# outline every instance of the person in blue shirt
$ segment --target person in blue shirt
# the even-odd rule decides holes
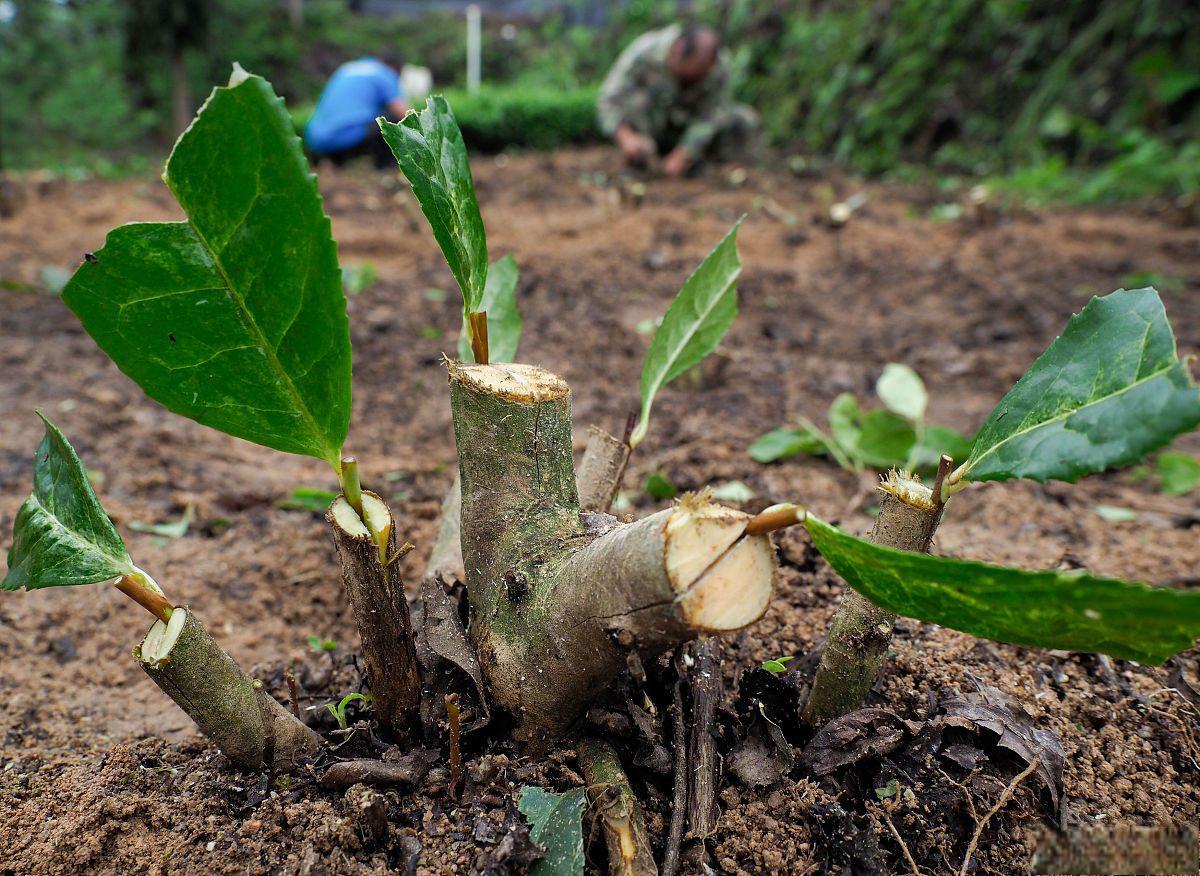
[[[394,166],[394,159],[378,130],[376,118],[382,115],[396,121],[408,111],[397,70],[377,58],[368,56],[342,64],[334,73],[326,85],[304,132],[304,140],[315,159],[327,158],[340,165],[357,156],[370,156],[378,168]]]

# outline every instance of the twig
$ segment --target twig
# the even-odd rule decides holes
[[[488,330],[487,323],[487,315],[485,311],[471,312],[468,316],[471,338],[471,347],[476,364],[483,365],[489,364]]]
[[[715,738],[712,733],[716,710],[722,699],[724,692],[719,645],[715,638],[696,643],[694,647],[695,665],[691,673],[692,720],[690,729],[689,754],[690,777],[688,803],[688,829],[686,835],[691,851],[703,851],[705,841],[714,832],[719,814],[715,798],[717,781],[718,761]]]
[[[462,779],[460,745],[460,724],[459,695],[455,693],[445,695],[445,702],[449,724],[450,742],[450,767],[451,771],[449,786],[451,797],[457,800],[460,792],[459,786]]]
[[[687,751],[686,730],[683,717],[682,682],[677,680],[673,686],[673,698],[671,712],[673,729],[674,773],[673,780],[674,788],[671,819],[664,853],[661,876],[675,876],[679,866],[680,850],[685,824],[688,793],[687,770]]]
[[[292,712],[297,719],[301,719],[299,698],[299,692],[298,683],[292,666],[290,664],[284,672],[284,678],[289,690],[290,702]]]
[[[116,588],[163,622],[169,621],[173,607],[163,594],[154,591],[138,578],[137,573],[120,578],[115,584]]]
[[[1011,799],[1020,783],[1035,771],[1040,763],[1040,756],[1035,756],[1024,771],[1017,775],[1005,789],[996,803],[978,824],[974,834],[968,846],[964,860],[959,872],[959,876],[966,876],[970,861],[976,849],[983,831],[991,818],[1001,810]]]
[[[941,496],[943,484],[953,465],[953,460],[948,454],[942,454],[940,458],[936,475],[933,483],[931,496],[934,503],[939,507],[945,504],[945,499]]]
[[[341,461],[341,469],[340,478],[342,491],[347,501],[361,519],[363,514],[361,487],[357,461],[354,456],[344,456]]]
[[[890,831],[900,847],[911,869],[914,876],[921,876],[918,866],[912,856],[907,845],[899,833],[892,820],[886,807],[881,807],[885,820]]]

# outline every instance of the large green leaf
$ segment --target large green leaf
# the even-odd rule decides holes
[[[85,470],[65,436],[44,416],[45,434],[34,456],[34,491],[18,511],[14,525],[14,540],[8,555],[8,570],[0,589],[13,590],[23,587],[28,590],[57,586],[92,584],[134,573],[135,568],[122,540],[95,496]]]
[[[1176,344],[1161,301],[1153,288],[1120,290],[1102,298],[1093,298],[999,403],[980,430],[962,474],[963,480],[984,481],[1023,477],[1039,481],[1054,479],[1074,482],[1081,476],[1134,462],[1200,423],[1200,393],[1176,351]]]
[[[1191,647],[1200,633],[1200,591],[1181,591],[1088,575],[1079,571],[1028,571],[977,562],[899,551],[848,534],[810,515],[805,524],[818,550],[849,585],[878,606],[901,615],[1004,642],[1056,649],[1105,653],[1115,657],[1156,664]]]
[[[584,872],[584,854],[582,832],[582,815],[586,800],[586,789],[580,788],[560,794],[555,794],[535,786],[525,786],[521,790],[518,802],[519,809],[531,825],[530,835],[532,840],[546,849],[545,855],[531,867],[529,876],[581,876]]]
[[[903,466],[908,458],[917,439],[913,424],[908,420],[888,409],[875,409],[865,413],[862,418],[857,445],[853,452],[866,465],[880,469]]]
[[[476,198],[466,150],[460,130],[449,105],[443,96],[427,98],[425,110],[410,113],[397,124],[380,117],[378,123],[384,137],[412,188],[462,293],[465,313],[480,311],[485,292],[485,279],[488,272],[488,255],[484,228]]]
[[[716,348],[736,317],[738,308],[736,284],[742,268],[735,241],[743,216],[687,279],[666,313],[649,346],[641,375],[641,408],[639,420],[630,440],[631,446],[638,446],[648,430],[650,412],[657,393],[665,385],[702,360]]]
[[[510,253],[493,263],[488,270],[483,297],[478,309],[487,313],[489,356],[491,362],[515,362],[522,328],[522,321],[516,298],[518,269],[513,257]],[[473,361],[468,324],[464,319],[458,342],[459,358],[467,362]]]
[[[228,87],[216,88],[170,155],[163,177],[188,218],[179,223],[134,223],[110,231],[105,246],[79,268],[62,295],[101,348],[152,397],[169,409],[217,429],[275,449],[318,457],[336,467],[347,431],[350,409],[351,352],[345,300],[335,246],[318,190],[282,102],[264,79],[236,69]]]
[[[826,451],[825,437],[805,428],[800,428],[779,428],[764,434],[754,441],[748,449],[750,457],[759,463],[769,463],[801,454],[812,455],[820,455]]]

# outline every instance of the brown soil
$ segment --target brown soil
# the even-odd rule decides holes
[[[698,394],[668,388],[625,480],[637,516],[659,507],[638,488],[647,474],[661,470],[683,490],[740,479],[757,493],[748,511],[787,498],[862,532],[871,502],[859,479],[820,459],[759,466],[744,451],[753,438],[798,413],[819,421],[839,391],[870,398],[875,377],[889,360],[916,366],[932,390],[931,420],[970,431],[1090,294],[1109,292],[1136,270],[1182,277],[1184,289],[1164,294],[1183,351],[1200,352],[1200,235],[1163,213],[1133,210],[1018,213],[942,224],[921,218],[936,198],[930,190],[866,185],[870,200],[838,234],[815,221],[830,198],[865,188],[842,178],[814,180],[756,171],[736,187],[723,171],[695,181],[651,182],[640,206],[624,197],[609,153],[586,151],[476,160],[477,181],[494,256],[513,250],[522,269],[523,359],[557,371],[574,387],[578,441],[592,422],[618,433],[636,402],[638,369],[648,339],[636,327],[661,313],[683,278],[742,211],[750,214],[742,233],[741,313],[726,343],[730,360],[719,385]],[[511,827],[511,800],[526,780],[566,788],[581,782],[569,749],[534,765],[494,741],[469,745],[468,803],[454,804],[437,769],[417,792],[390,792],[390,834],[376,841],[342,794],[318,791],[304,776],[290,781],[238,773],[215,752],[129,658],[149,619],[111,587],[2,595],[0,611],[0,873],[467,873]],[[40,406],[71,436],[138,561],[179,601],[189,603],[234,657],[277,687],[282,668],[295,661],[319,728],[333,729],[322,704],[354,688],[356,638],[327,531],[318,515],[275,508],[296,486],[336,487],[322,465],[221,436],[160,409],[110,363],[55,296],[4,291],[0,299],[0,527],[6,534],[28,488]],[[912,622],[902,624],[876,700],[908,720],[923,721],[945,691],[995,686],[1061,740],[1068,756],[1061,814],[1031,779],[987,827],[971,872],[1024,873],[1038,832],[1053,824],[1200,820],[1200,716],[1162,669],[1007,646]],[[393,181],[353,169],[322,179],[344,264],[373,262],[382,280],[349,302],[356,361],[354,423],[347,448],[362,460],[365,482],[390,500],[404,536],[424,548],[404,558],[405,575],[416,580],[455,461],[441,352],[453,350],[459,316],[451,278],[413,205]],[[996,755],[974,775],[937,758],[918,768],[897,754],[818,780],[798,770],[770,788],[747,788],[727,776],[719,793],[723,814],[711,844],[713,868],[724,873],[912,872],[874,791],[896,778],[901,789],[887,814],[923,872],[958,872],[975,823],[1023,765]],[[1071,485],[1014,484],[973,489],[952,501],[935,550],[1038,568],[1064,564],[1176,586],[1200,584],[1197,498],[1170,498],[1123,473]],[[177,209],[161,183],[148,181],[28,185],[18,214],[0,221],[0,279],[35,285],[45,265],[71,267],[118,222],[175,217]],[[762,659],[809,653],[823,633],[842,587],[794,530],[779,539],[783,569],[775,603],[762,622],[729,641],[725,665],[731,686]],[[670,778],[634,771],[656,843],[670,816]],[[137,534],[125,524],[174,520],[190,503],[198,521],[183,539]],[[1092,511],[1100,503],[1139,509],[1134,522],[1107,523]],[[333,657],[310,651],[309,634],[341,642]]]

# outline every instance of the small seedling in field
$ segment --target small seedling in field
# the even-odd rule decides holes
[[[650,497],[657,500],[672,499],[678,494],[678,488],[662,473],[655,472],[648,475],[644,483],[644,490]]]
[[[276,507],[282,510],[324,513],[337,498],[338,494],[330,491],[317,488],[301,487],[293,490],[289,497],[276,503]]]
[[[787,656],[766,660],[761,664],[763,669],[775,675],[779,675],[784,674],[787,670],[786,664],[795,658],[791,656]]]
[[[1183,495],[1191,492],[1200,486],[1200,458],[1180,452],[1164,452],[1157,457],[1155,468],[1155,474],[1162,492],[1171,495]]]
[[[111,583],[157,618],[133,654],[141,667],[162,690],[172,697],[232,761],[254,770],[268,765],[287,769],[316,754],[321,740],[265,692],[259,683],[247,678],[188,609],[172,604],[152,577],[134,564],[124,543],[97,499],[77,455],[63,434],[44,416],[45,436],[34,457],[34,492],[19,510],[14,525],[14,541],[8,556],[9,570],[0,587],[9,590]]]
[[[944,456],[931,488],[910,475],[892,471],[880,486],[882,499],[871,540],[856,538],[810,515],[804,520],[815,546],[851,587],[835,616],[804,713],[810,724],[821,725],[860,705],[886,655],[896,614],[1007,642],[1066,650],[1091,651],[1156,664],[1191,646],[1200,634],[1200,594],[1096,577],[1081,571],[1034,572],[926,554],[948,499],[971,483],[1018,479],[1075,481],[1082,476],[1132,464],[1200,423],[1200,393],[1180,357],[1161,300],[1153,288],[1117,292],[1091,301],[999,403],[975,437],[961,466]]]
[[[342,270],[344,292],[348,295],[358,295],[365,291],[377,282],[378,278],[377,270],[372,263],[367,262],[356,265],[346,265]]]
[[[348,728],[347,709],[351,703],[358,702],[362,704],[360,708],[368,707],[370,701],[369,697],[359,692],[352,692],[341,699],[336,706],[332,703],[327,703],[326,707],[336,721],[340,730],[344,731]]]
[[[315,635],[311,635],[306,639],[311,649],[317,652],[326,653],[334,651],[338,648],[338,644],[335,640],[327,639],[323,639]]]
[[[876,390],[885,407],[863,411],[853,393],[843,393],[834,400],[827,415],[830,429],[828,434],[805,417],[796,417],[800,428],[782,428],[766,433],[749,447],[749,455],[758,462],[768,463],[799,455],[828,455],[844,469],[859,472],[866,466],[885,470],[892,467],[926,471],[935,469],[942,454],[961,459],[970,448],[970,439],[949,428],[927,425],[924,420],[928,397],[923,381],[909,366],[893,363],[886,366],[876,385]]]

